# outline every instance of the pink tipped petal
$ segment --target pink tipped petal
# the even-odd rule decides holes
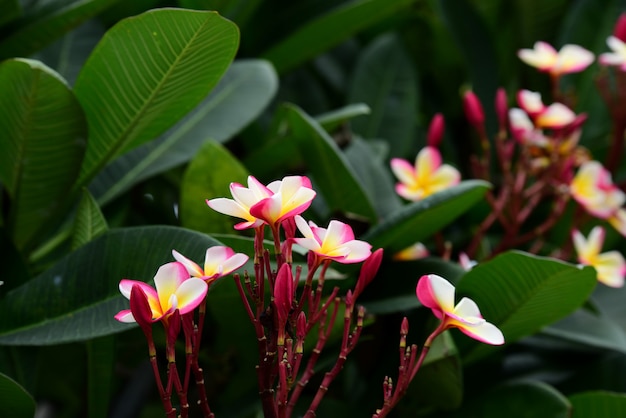
[[[438,302],[436,298],[428,275],[425,275],[420,278],[416,287],[416,295],[421,304],[426,307],[431,309],[436,317],[443,320],[444,313]]]
[[[422,277],[418,283],[418,288],[424,277],[426,277],[426,282],[428,285],[427,289],[433,301],[439,309],[446,313],[454,311],[454,299],[455,289],[452,284],[442,277],[434,274],[430,274]],[[418,292],[418,297],[426,307],[427,305],[422,300]]]
[[[175,250],[172,250],[172,254],[176,261],[177,261],[184,265],[188,272],[190,276],[199,277],[203,277],[204,273],[200,266],[191,260],[187,258]]]
[[[270,196],[276,192],[276,190],[272,190],[271,188],[264,185],[253,176],[249,176],[247,181],[248,187],[253,193],[257,198],[257,200]]]
[[[357,263],[363,261],[368,258],[371,254],[371,250],[372,246],[366,242],[357,240],[353,240],[344,244],[342,247],[348,250],[347,256],[343,259],[342,263]]]
[[[486,322],[479,325],[473,326],[467,325],[459,328],[462,332],[472,338],[484,343],[492,345],[500,345],[504,344],[504,337],[501,331],[494,325],[488,322]]]
[[[395,189],[396,193],[400,196],[408,200],[412,201],[416,201],[421,199],[425,197],[426,195],[424,190],[420,188],[410,188],[403,184],[396,184]]]
[[[407,161],[399,158],[393,158],[390,163],[392,171],[401,183],[411,186],[415,186],[415,170],[414,166]]]
[[[237,253],[231,257],[226,260],[222,265],[223,270],[221,274],[223,275],[227,275],[241,267],[248,261],[249,257],[246,255],[241,253]]]
[[[572,123],[576,118],[576,114],[566,106],[560,103],[553,103],[544,110],[536,119],[536,124],[538,127],[552,129],[560,129]]]
[[[126,323],[132,323],[136,322],[135,318],[133,317],[132,313],[129,309],[127,310],[123,310],[114,316],[115,319],[121,322]]]
[[[589,264],[588,260],[591,260],[591,255],[588,250],[587,241],[581,232],[577,230],[572,231],[572,238],[575,250],[578,257],[578,261],[583,264]]]
[[[476,303],[472,300],[464,296],[454,308],[451,316],[460,321],[467,324],[474,325],[479,325],[485,322],[480,313],[480,311]]]
[[[182,283],[177,289],[175,294],[177,301],[177,307],[182,315],[191,311],[199,305],[205,297],[207,292],[208,287],[205,281],[197,278],[190,278]]]
[[[553,67],[557,59],[557,52],[552,46],[544,42],[539,41],[535,43],[533,49],[523,49],[518,51],[518,57],[527,64],[543,71],[547,71]]]
[[[217,198],[215,199],[207,200],[207,205],[216,211],[223,214],[240,218],[251,221],[255,220],[253,218],[245,208],[235,201],[231,199],[223,198]]]
[[[527,90],[520,90],[517,96],[517,100],[519,105],[524,111],[533,116],[541,113],[546,108],[542,101],[540,93]]]
[[[621,253],[617,251],[609,251],[598,256],[594,265],[597,272],[598,281],[608,286],[617,288],[624,286],[624,277],[626,269],[626,261]]]
[[[319,245],[318,241],[313,238],[295,238],[294,240],[296,244],[297,244],[306,249],[317,253],[320,252],[321,248],[320,243]]]
[[[149,300],[154,299],[158,299],[157,293],[154,288],[144,282],[126,279],[122,279],[119,284],[119,289],[122,294],[128,299],[130,299],[130,293],[131,295],[133,285],[139,285],[149,299]]]
[[[170,295],[174,294],[176,290],[184,281],[190,277],[188,272],[184,265],[178,262],[172,262],[164,265],[159,268],[154,278],[155,285],[161,307],[169,306],[169,301]]]
[[[423,243],[419,242],[395,254],[392,259],[402,261],[409,261],[424,258],[429,256],[429,250],[425,247]]]
[[[431,193],[435,193],[448,188],[455,185],[459,183],[461,178],[460,172],[455,168],[449,165],[445,164],[439,167],[433,174],[430,179],[429,189]]]
[[[626,236],[626,210],[620,208],[608,218],[608,222],[623,236]]]
[[[281,196],[276,194],[271,197],[263,199],[250,208],[250,214],[255,217],[262,220],[271,225],[275,224],[280,216],[281,212]]]
[[[351,227],[348,225],[342,222],[334,220],[331,220],[327,229],[322,245],[323,248],[333,248],[338,246],[349,241],[354,240],[354,235]]]
[[[417,154],[415,165],[415,171],[418,184],[424,184],[428,182],[433,172],[441,166],[441,155],[437,149],[432,147],[426,146]]]
[[[559,52],[557,61],[552,72],[558,74],[562,74],[573,73],[582,71],[590,65],[594,61],[595,57],[593,53],[577,45],[568,44],[568,45],[563,46]]]

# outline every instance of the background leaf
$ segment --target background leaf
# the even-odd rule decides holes
[[[22,249],[34,239],[38,231],[66,206],[66,199],[77,174],[84,151],[84,142],[87,132],[84,117],[78,102],[64,80],[55,72],[38,61],[19,59],[11,59],[0,64],[0,89],[4,92],[0,97],[0,129],[4,134],[4,140],[0,142],[0,179],[7,191],[11,201],[7,224],[16,246]]]
[[[71,250],[73,250],[87,243],[108,230],[108,225],[97,203],[88,190],[84,189],[83,194],[78,206],[74,224],[74,230],[72,236]]]
[[[164,226],[150,226],[113,230],[80,248],[62,259],[51,268],[27,283],[8,292],[0,303],[0,345],[46,345],[85,340],[126,330],[133,325],[120,323],[112,318],[119,310],[128,308],[128,300],[119,294],[118,285],[122,278],[150,281],[160,265],[173,261],[170,250],[175,249],[191,259],[202,260],[207,248],[220,243],[206,235],[180,228]]]
[[[232,61],[237,49],[239,38],[237,27],[214,12],[163,9],[150,11],[138,16],[120,22],[107,32],[85,64],[76,82],[75,91],[85,111],[89,125],[90,137],[78,185],[83,184],[89,180],[111,159],[160,135],[200,102],[216,84]]]
[[[569,399],[572,405],[573,412],[571,418],[584,418],[588,417],[601,418],[609,418],[626,416],[626,394],[598,391],[593,392],[588,392],[572,395]]]
[[[18,0],[0,0],[0,10],[4,11],[0,16],[0,26],[5,24],[18,17],[21,12],[21,8]]]
[[[121,156],[105,167],[90,185],[90,189],[102,206],[131,187],[141,181],[191,160],[205,142],[210,139],[219,142],[225,142],[256,118],[269,103],[275,94],[278,87],[277,75],[270,64],[261,60],[241,60],[233,63],[223,78],[200,105],[158,139],[145,144]]]
[[[13,418],[32,418],[35,414],[35,402],[31,395],[27,392],[16,382],[4,374],[0,374],[0,415]]]

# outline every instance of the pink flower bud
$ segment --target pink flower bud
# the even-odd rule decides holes
[[[306,334],[307,322],[305,313],[301,311],[298,316],[296,324],[296,335],[297,339],[304,339],[304,338]]]
[[[146,329],[150,329],[153,322],[152,317],[152,313],[147,296],[143,290],[139,285],[133,285],[130,296],[130,309],[135,320],[142,328],[146,333]]]
[[[369,283],[373,280],[379,269],[382,261],[383,255],[383,249],[381,248],[372,253],[363,263],[357,283],[355,287],[354,294],[354,300],[358,297]]]
[[[443,115],[440,113],[436,113],[433,117],[430,123],[427,135],[427,145],[438,149],[444,134],[445,128],[445,121]]]
[[[173,346],[180,332],[181,326],[181,317],[180,312],[177,308],[168,318],[166,327],[167,333],[167,337],[171,345]]]
[[[293,277],[290,265],[286,264],[283,264],[280,269],[275,280],[274,291],[274,302],[278,319],[279,327],[283,327],[287,322],[289,313],[292,306],[294,296]]]
[[[499,129],[502,131],[506,131],[508,124],[508,101],[506,91],[504,88],[499,88],[496,93],[495,102],[495,108],[499,123]]]
[[[401,326],[400,333],[405,336],[408,335],[409,329],[409,322],[407,318],[405,316],[402,321]]]
[[[617,20],[616,23],[613,34],[616,38],[620,39],[622,42],[626,42],[626,13],[622,13]]]
[[[465,94],[463,98],[463,102],[464,110],[466,117],[472,126],[480,133],[484,131],[484,124],[485,118],[483,109],[482,105],[480,101],[473,91],[469,90]]]

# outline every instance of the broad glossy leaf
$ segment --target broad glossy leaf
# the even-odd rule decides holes
[[[597,283],[595,271],[589,267],[583,268],[554,259],[536,256],[520,252],[509,252],[500,255],[489,261],[477,265],[462,278],[457,287],[457,294],[471,297],[478,305],[485,319],[499,327],[503,333],[507,343],[511,343],[563,318],[577,309],[587,300]],[[493,352],[495,347],[484,345],[472,344],[472,349],[465,358],[470,361]]]
[[[19,384],[4,374],[0,374],[0,415],[4,417],[19,418],[32,418],[35,414],[35,409],[36,405],[32,396]]]
[[[119,157],[106,167],[92,182],[89,188],[102,206],[131,187],[141,181],[191,160],[196,154],[203,143],[210,139],[220,142],[225,142],[256,118],[272,99],[278,87],[278,80],[275,72],[269,63],[259,60],[243,60],[234,62],[225,75],[200,105],[159,138],[143,145]]]
[[[237,27],[214,12],[162,9],[147,12],[141,15],[123,20],[110,29],[95,49],[83,68],[76,82],[75,91],[85,111],[89,125],[90,136],[78,186],[86,183],[110,160],[160,135],[196,106],[208,94],[225,72],[234,57],[238,46],[239,36]]]
[[[618,393],[601,391],[594,391],[575,394],[569,397],[572,407],[572,413],[571,418],[585,418],[589,417],[598,418],[610,418],[626,416],[626,395],[622,393]]]
[[[22,56],[29,56],[41,49],[72,29],[121,0],[76,0],[69,2],[65,0],[56,0],[40,6],[31,6],[24,11],[29,13],[15,23],[18,29],[3,38],[0,42],[0,60],[11,57]]]
[[[414,0],[360,0],[349,2],[305,25],[266,52],[263,56],[273,62],[279,73],[285,72],[327,50],[361,30],[368,27],[385,18],[401,11],[409,6]]]
[[[0,130],[3,134],[3,139],[0,143],[0,179],[10,198],[10,209],[7,224],[17,248],[24,248],[35,236],[40,228],[53,219],[56,212],[64,208],[72,185],[77,175],[84,152],[84,141],[87,135],[87,129],[83,113],[78,102],[64,80],[55,72],[38,61],[23,59],[10,59],[0,64],[0,119]]]
[[[336,144],[316,121],[299,108],[293,105],[286,105],[286,115],[289,125],[290,133],[288,137],[296,142],[301,155],[306,156],[306,164],[314,179],[330,210],[335,210],[350,214],[355,214],[374,222],[376,214],[372,204],[358,180],[356,173]]]
[[[128,300],[121,296],[118,289],[119,281],[124,278],[146,281],[151,281],[158,268],[163,264],[173,261],[171,250],[175,249],[194,260],[202,260],[207,247],[220,243],[206,235],[181,228],[162,226],[151,226],[112,230],[68,255],[48,270],[27,283],[7,293],[0,303],[0,345],[46,345],[85,340],[126,330],[132,325],[119,323],[112,317],[122,309],[128,309]]]
[[[348,101],[352,103],[364,102],[371,108],[371,114],[357,118],[352,123],[353,130],[364,138],[382,138],[390,144],[390,154],[394,157],[404,157],[414,148],[416,129],[416,120],[418,101],[418,91],[417,76],[411,60],[405,50],[399,37],[393,34],[385,34],[375,39],[362,53],[357,63],[350,87]]]
[[[326,131],[330,133],[339,128],[343,124],[357,116],[368,115],[372,112],[370,108],[366,103],[357,103],[355,104],[351,104],[341,108],[316,116],[315,118]]]
[[[4,11],[0,16],[0,26],[1,26],[11,21],[19,16],[21,12],[21,8],[18,0],[0,0],[0,10]]]
[[[232,198],[229,187],[230,183],[235,182],[246,184],[248,172],[230,152],[221,145],[215,142],[207,142],[199,151],[185,172],[181,189],[180,218],[183,226],[198,231],[216,233],[232,233],[235,219],[229,216],[217,212],[206,205],[206,200],[219,197]]]
[[[471,180],[463,182],[444,191],[437,193],[417,202],[413,202],[402,207],[390,215],[361,238],[371,243],[376,248],[383,247],[387,252],[394,253],[400,251],[417,242],[422,241],[450,223],[482,199],[484,195],[489,188],[489,184],[483,181]]]
[[[88,190],[84,189],[83,194],[78,206],[74,223],[74,228],[72,238],[71,249],[73,250],[89,242],[98,236],[104,233],[108,230],[108,225],[97,203]]]
[[[113,384],[115,365],[115,336],[105,336],[87,341],[86,345],[87,353],[88,377],[87,392],[88,390],[88,409],[90,418],[105,418],[109,416],[108,412],[109,408]]]

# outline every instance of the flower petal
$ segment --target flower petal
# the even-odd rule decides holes
[[[177,307],[179,310],[181,315],[188,313],[197,307],[202,301],[206,295],[208,287],[204,280],[196,278],[189,278],[182,283],[175,292],[175,296],[177,301]]]
[[[572,123],[576,118],[576,114],[570,109],[562,103],[555,102],[549,106],[540,114],[536,118],[535,122],[538,127],[552,129],[560,129]]]
[[[178,288],[184,281],[190,277],[188,272],[184,265],[178,262],[172,262],[161,266],[158,270],[154,278],[155,285],[161,307],[164,312],[170,305],[169,301],[171,296],[175,293]]]
[[[496,345],[500,345],[504,344],[504,337],[500,329],[494,325],[488,322],[481,323],[483,324],[473,326],[471,325],[459,326],[460,331],[472,338],[487,344]]]
[[[416,158],[415,167],[416,178],[419,185],[428,184],[430,181],[432,175],[441,165],[441,154],[436,148],[425,146],[418,154]]]
[[[455,290],[454,286],[442,277],[434,274],[423,275],[418,282],[416,290],[417,297],[423,305],[436,311],[438,311],[442,314],[452,312],[454,308],[454,298]]]
[[[557,59],[557,52],[552,46],[544,42],[539,41],[534,44],[534,49],[522,49],[518,51],[518,57],[527,64],[537,68],[542,71],[548,71],[553,67]]]
[[[617,251],[609,251],[598,256],[594,265],[597,272],[597,277],[600,282],[611,287],[622,287],[624,284],[624,277],[626,273],[626,261],[621,253]]]
[[[132,323],[136,322],[135,318],[134,318],[130,309],[126,309],[128,310],[122,310],[113,317],[117,320],[124,323]]]
[[[397,158],[393,158],[390,163],[391,169],[394,174],[399,181],[409,187],[416,187],[416,175],[414,166],[407,161],[403,159]]]
[[[568,44],[562,47],[558,54],[557,62],[555,64],[551,72],[555,74],[568,74],[582,71],[590,65],[595,60],[595,55],[586,49],[578,45]]]
[[[626,236],[626,210],[620,208],[611,215],[607,220],[622,236]]]
[[[204,275],[204,271],[200,267],[200,266],[191,260],[187,258],[175,250],[172,250],[172,254],[176,261],[177,261],[184,265],[188,272],[190,276],[197,277],[201,277]]]
[[[459,302],[454,308],[452,312],[448,314],[452,316],[459,321],[465,324],[473,325],[477,325],[481,324],[485,322],[476,303],[471,299],[464,297]]]

